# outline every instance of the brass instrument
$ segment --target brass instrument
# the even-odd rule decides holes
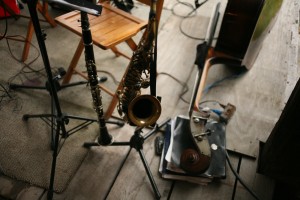
[[[125,121],[132,125],[143,127],[147,126],[152,125],[156,122],[159,117],[161,113],[161,107],[160,102],[155,96],[151,95],[147,95],[141,94],[141,89],[149,88],[150,84],[150,64],[153,58],[153,52],[155,43],[156,31],[156,19],[155,15],[156,1],[152,1],[150,13],[147,27],[138,45],[136,50],[134,51],[125,75],[124,76],[122,82],[122,89],[119,90],[117,94],[119,99],[119,103],[117,107],[120,116],[122,116]]]

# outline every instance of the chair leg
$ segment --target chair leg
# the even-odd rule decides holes
[[[137,49],[137,45],[133,40],[131,37],[130,39],[126,40],[126,42],[130,48],[134,51]]]
[[[115,46],[110,47],[110,49],[115,53],[116,57],[121,56],[122,56],[130,60],[131,58],[131,57],[119,51],[117,47]]]
[[[117,94],[114,94],[112,99],[104,115],[104,117],[107,121],[112,116],[113,112],[115,109],[117,105],[119,100],[118,99]]]
[[[64,78],[62,84],[68,84],[70,82],[71,76],[72,76],[77,65],[81,55],[84,49],[84,47],[82,39],[80,40],[74,55],[69,66]]]
[[[34,30],[32,20],[30,20],[28,24],[27,34],[26,37],[24,46],[23,50],[22,59],[23,63],[28,57],[30,45],[33,33]]]
[[[37,7],[38,11],[41,13],[46,20],[52,27],[56,27],[57,25],[53,18],[49,15],[48,10],[48,3],[44,1],[42,6],[41,4],[38,0]]]
[[[123,81],[125,78],[128,72],[129,66],[130,65],[128,65],[125,71],[117,88],[109,106],[108,107],[105,114],[104,115],[105,119],[109,119],[111,117],[114,110],[119,100],[118,95],[118,91],[120,91],[123,87]]]
[[[67,84],[69,83],[72,76],[75,73],[79,75],[85,79],[88,80],[88,78],[84,73],[80,71],[75,69],[76,68],[82,53],[84,49],[84,44],[82,39],[81,39],[78,44],[77,48],[72,59],[62,82],[62,84]],[[112,92],[107,88],[99,84],[100,89],[101,89],[105,92],[111,96],[114,96],[114,93]]]
[[[21,60],[24,62],[28,57],[30,46],[31,41],[33,33],[33,25],[31,19],[28,24],[27,33],[25,42],[24,46]],[[37,3],[37,8],[39,11],[44,17],[49,24],[53,27],[54,27],[57,25],[56,23],[51,17],[48,13],[48,3],[44,1],[42,6],[40,2]]]

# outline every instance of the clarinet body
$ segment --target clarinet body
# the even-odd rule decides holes
[[[112,136],[108,133],[105,120],[104,115],[102,100],[101,91],[98,84],[99,83],[98,78],[95,62],[93,47],[92,35],[91,34],[88,16],[86,12],[81,12],[81,18],[82,34],[85,51],[85,59],[88,76],[88,79],[90,87],[92,98],[93,103],[93,107],[97,115],[99,125],[100,129],[100,134],[98,138],[98,143],[101,145],[110,145],[113,141],[113,140]]]

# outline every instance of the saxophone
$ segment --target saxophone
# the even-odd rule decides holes
[[[119,103],[117,107],[119,114],[123,119],[131,125],[137,125],[135,126],[145,127],[154,124],[160,116],[161,110],[160,100],[152,95],[142,94],[141,89],[147,89],[150,85],[150,64],[153,60],[153,54],[156,36],[156,19],[155,15],[156,1],[153,0],[151,6],[148,23],[147,27],[137,47],[132,56],[128,67],[122,80],[122,85],[121,89],[117,91],[117,95],[119,100]]]

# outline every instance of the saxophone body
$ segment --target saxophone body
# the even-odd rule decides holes
[[[150,85],[150,64],[153,60],[154,46],[155,45],[156,27],[155,10],[156,4],[153,0],[152,4],[147,27],[138,45],[131,58],[127,71],[124,76],[122,80],[122,86],[120,90],[118,90],[117,94],[119,101],[117,108],[120,116],[122,116],[125,121],[132,125],[143,127],[154,124],[160,116],[161,110],[160,100],[152,95],[142,94],[142,89],[147,89]]]

